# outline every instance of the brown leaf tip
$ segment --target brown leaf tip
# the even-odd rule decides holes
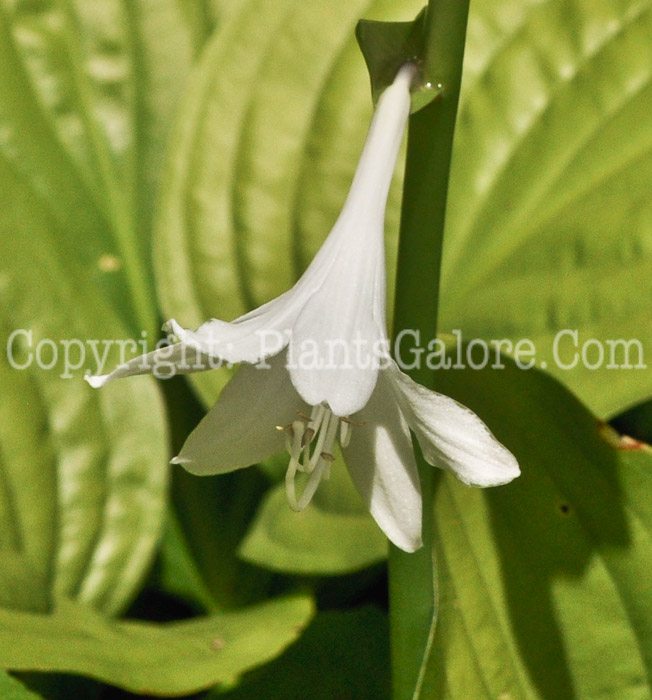
[[[600,437],[608,444],[615,449],[626,451],[641,451],[652,452],[652,447],[646,443],[638,440],[627,435],[620,433],[607,423],[599,422],[598,429]]]

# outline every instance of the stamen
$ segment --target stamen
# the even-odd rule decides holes
[[[305,446],[304,447],[311,442],[315,434],[315,430],[313,428],[309,427],[305,430],[305,432],[302,441],[302,446]]]
[[[340,425],[340,445],[344,448],[348,447],[351,437],[351,427],[349,422],[342,419]]]
[[[310,475],[309,479],[305,487],[304,491],[297,504],[297,507],[299,511],[303,510],[310,502],[323,476],[324,469],[327,462],[323,460],[319,460],[317,466]]]
[[[291,455],[296,455],[298,459],[298,457],[301,453],[303,446],[303,437],[305,430],[305,424],[300,421],[295,421],[292,426],[293,437]]]
[[[341,417],[340,420],[344,423],[352,426],[359,427],[363,427],[367,424],[364,422],[354,421],[351,419],[347,417]]]
[[[313,407],[309,421],[313,430],[317,432],[322,422],[329,412],[324,405],[318,405]]]
[[[314,453],[319,454],[319,459],[324,452],[331,453],[340,423],[339,417],[335,416],[331,412],[329,423],[325,432],[325,436],[322,445],[316,445]]]
[[[322,452],[320,456],[324,461],[325,465],[323,474],[322,479],[326,480],[330,479],[331,473],[331,464],[335,461],[335,457],[331,454],[324,452]]]
[[[345,418],[337,417],[324,405],[313,406],[309,417],[301,411],[297,412],[298,418],[289,426],[277,426],[278,429],[286,432],[286,448],[291,456],[285,478],[287,496],[291,509],[298,511],[303,510],[310,502],[321,480],[330,478],[331,464],[336,460],[333,454],[333,446],[339,432],[339,442],[345,449],[350,441],[353,426],[364,425]],[[296,486],[296,472],[303,472],[309,475],[302,494],[297,499]]]
[[[305,449],[303,455],[300,465],[300,470],[306,473],[310,474],[313,470],[314,466],[311,462],[310,456],[309,449]]]
[[[333,442],[332,438],[329,443],[328,441],[331,431],[331,426],[334,422],[337,430],[337,426],[339,419],[335,416],[329,410],[322,420],[316,442],[313,449],[312,455],[309,460],[309,467],[308,471],[312,471],[315,467],[319,458],[320,453],[325,450],[328,451],[331,449]]]
[[[298,505],[296,497],[295,480],[296,473],[298,466],[298,462],[295,457],[291,457],[285,477],[286,494],[289,505],[292,510],[297,511],[301,510]]]

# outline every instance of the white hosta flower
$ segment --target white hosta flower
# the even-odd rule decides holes
[[[388,354],[385,309],[384,213],[389,187],[410,107],[410,84],[415,68],[405,65],[380,98],[349,195],[333,229],[307,270],[291,290],[230,323],[212,319],[193,332],[170,320],[169,327],[179,341],[170,349],[163,349],[126,363],[107,375],[87,378],[96,387],[114,378],[151,372],[163,358],[184,372],[207,369],[211,357],[242,364],[213,407],[190,436],[173,462],[201,475],[222,473],[244,467],[286,449],[290,456],[286,480],[288,500],[297,511],[307,506],[321,480],[328,476],[337,440],[353,481],[380,527],[395,545],[410,552],[421,545],[421,493],[409,428],[415,433],[428,463],[451,471],[466,484],[484,487],[507,483],[520,474],[517,462],[474,413],[451,399],[420,386],[402,372]],[[189,366],[185,363],[189,347],[202,359]],[[303,492],[297,496],[296,473],[305,473]]]

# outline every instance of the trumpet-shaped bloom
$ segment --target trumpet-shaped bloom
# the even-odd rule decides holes
[[[212,358],[243,364],[172,462],[200,475],[223,473],[250,465],[285,449],[290,454],[286,482],[289,503],[296,511],[305,507],[332,466],[335,442],[339,442],[350,476],[374,518],[390,540],[405,551],[413,551],[421,545],[421,494],[410,431],[414,432],[428,463],[451,471],[465,484],[484,487],[507,483],[520,474],[516,460],[473,412],[451,399],[419,385],[402,372],[390,356],[386,327],[385,301],[384,214],[389,187],[410,107],[410,85],[415,67],[406,64],[380,98],[347,200],[335,225],[309,267],[291,290],[230,323],[212,319],[192,332],[172,320],[167,326],[180,342],[123,364],[107,375],[86,378],[95,388],[114,378],[151,372],[161,358],[183,372],[207,369]],[[304,473],[302,494],[297,494],[297,473]],[[197,354],[198,362],[187,364],[188,349]]]

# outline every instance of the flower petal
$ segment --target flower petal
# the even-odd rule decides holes
[[[326,403],[336,416],[347,416],[357,412],[365,406],[374,390],[377,381],[379,358],[387,349],[384,332],[371,316],[371,300],[361,294],[354,307],[345,296],[354,294],[347,285],[329,284],[330,291],[323,288],[308,301],[299,316],[290,342],[289,369],[293,384],[302,397],[311,405]],[[352,273],[360,279],[360,274]]]
[[[452,471],[459,480],[468,485],[483,487],[497,486],[510,482],[521,473],[515,458],[492,434],[480,418],[469,409],[450,398],[430,390],[415,382],[393,363],[384,371],[391,381],[398,402],[407,421],[417,437],[426,461],[432,465]]]
[[[183,342],[210,356],[234,363],[247,362],[253,364],[266,357],[278,354],[287,345],[290,329],[304,301],[304,295],[295,287],[282,295],[231,322],[227,322],[217,319],[212,319],[204,323],[195,331],[183,327],[174,319],[169,320],[166,325],[170,332]]]
[[[407,552],[413,552],[421,546],[421,524],[422,506],[419,479],[408,426],[397,405],[387,378],[381,371],[376,388],[366,408],[355,417],[366,424],[360,427],[353,427],[350,442],[343,452],[352,480],[379,526],[390,540],[398,547]]]
[[[340,247],[334,251],[330,267],[325,274],[322,269],[323,282],[306,302],[297,317],[289,344],[290,375],[297,390],[309,405],[327,404],[337,416],[346,416],[358,412],[366,405],[376,385],[379,361],[388,351],[384,302],[386,292],[383,229],[384,202],[380,202],[380,216],[362,216],[366,211],[344,210],[330,235],[338,238],[340,229],[348,229]]]
[[[373,392],[377,380],[379,359],[387,354],[385,303],[384,217],[387,197],[410,108],[410,85],[415,69],[414,65],[405,65],[399,72],[394,82],[382,95],[377,106],[347,200],[337,221],[321,249],[306,272],[304,277],[321,275],[323,281],[298,314],[290,343],[290,371],[293,383],[303,398],[311,405],[326,403],[337,416],[348,416],[362,409]]]
[[[213,369],[219,366],[211,358],[204,355],[195,348],[182,343],[176,343],[135,358],[115,368],[112,372],[102,375],[85,375],[85,379],[93,388],[99,388],[114,379],[131,376],[152,374],[158,378],[168,378],[177,374],[184,374]]]
[[[245,363],[226,386],[215,404],[187,439],[179,455],[172,460],[172,464],[180,464],[191,473],[201,475],[223,473],[251,465],[285,449],[284,435],[276,427],[289,424],[296,419],[297,411],[306,411],[307,407],[293,388],[285,366],[286,354],[284,352],[269,360],[267,369]]]

